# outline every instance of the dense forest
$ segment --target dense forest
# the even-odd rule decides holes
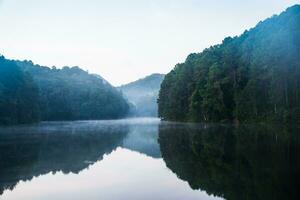
[[[192,54],[188,56],[185,62],[177,65],[165,78],[162,84],[159,96],[159,116],[164,119],[178,121],[234,122],[272,122],[276,121],[287,122],[300,122],[300,116],[300,5],[295,5],[279,15],[275,15],[268,19],[259,23],[256,27],[244,32],[240,37],[229,37],[224,39],[222,44],[216,45],[204,50],[202,53]]]
[[[7,124],[30,123],[35,122],[39,120],[39,102],[38,98],[39,96],[38,89],[37,85],[33,82],[32,78],[29,74],[22,71],[15,62],[8,60],[1,56],[0,59],[0,124]]]
[[[160,88],[160,86],[164,78],[164,74],[151,74],[151,75],[128,84],[120,86],[119,89],[121,91],[131,104],[130,114],[131,116],[150,117],[157,117],[158,115],[158,108],[157,103],[158,95]]]
[[[51,68],[35,65],[30,61],[10,61],[1,56],[0,63],[0,124],[14,124],[35,122],[41,120],[77,120],[100,119],[111,119],[120,118],[128,114],[129,105],[120,92],[99,76],[91,74],[77,67],[65,67],[61,69]]]

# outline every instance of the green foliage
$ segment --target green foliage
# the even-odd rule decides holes
[[[162,84],[159,96],[159,116],[164,119],[182,121],[207,121],[214,122],[237,121],[245,122],[254,121],[264,121],[299,122],[300,98],[300,63],[299,59],[300,55],[300,6],[297,5],[288,9],[278,16],[274,16],[260,23],[254,28],[244,32],[240,37],[230,38],[224,39],[223,43],[209,48],[198,54],[191,54],[184,63],[176,65],[175,69],[168,74]]]
[[[6,124],[4,125],[15,124],[30,123],[35,122],[39,120],[38,91],[37,87],[29,74],[25,73],[17,66],[15,62],[7,60],[2,56],[0,58],[0,124]]]
[[[101,119],[111,119],[120,118],[126,115],[129,108],[128,104],[120,92],[119,92],[100,76],[91,74],[77,67],[65,67],[62,69],[44,67],[36,65],[29,61],[21,62],[17,61],[18,65],[26,72],[32,75],[33,79],[38,85],[40,94],[41,114],[43,120],[78,120]]]
[[[11,61],[0,56],[0,124],[15,124],[36,122],[40,120],[77,120],[100,119],[111,119],[120,118],[126,115],[129,109],[129,105],[123,97],[121,93],[119,92],[105,80],[99,76],[90,74],[77,67],[65,67],[62,69],[43,67],[38,65],[34,65],[31,61]]]

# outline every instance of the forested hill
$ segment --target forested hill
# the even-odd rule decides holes
[[[120,92],[99,76],[91,74],[77,67],[65,67],[61,69],[51,68],[35,65],[30,61],[10,61],[1,56],[0,65],[0,94],[1,98],[0,105],[0,124],[10,124],[27,123],[42,120],[76,120],[99,119],[109,119],[120,118],[126,115],[129,110],[129,105]]]
[[[15,62],[6,59],[2,56],[0,56],[0,124],[9,124],[30,123],[35,122],[39,120],[38,90],[37,85],[33,82],[32,78],[28,73],[24,73],[17,65]]]
[[[229,121],[246,122],[264,122],[269,121],[292,122],[300,122],[300,4],[289,8],[284,12],[259,23],[256,27],[244,32],[240,37],[229,37],[224,39],[222,44],[216,45],[204,50],[202,53],[193,54],[189,55],[184,63],[178,64],[175,67],[165,78],[162,84],[159,96],[159,116],[166,120],[187,121],[198,121],[221,122]]]
[[[164,75],[162,74],[153,74],[146,77],[125,85],[120,86],[119,89],[124,95],[132,105],[131,108],[131,115],[138,116],[144,116],[157,117],[158,108],[157,103],[158,95],[161,83],[164,79]]]

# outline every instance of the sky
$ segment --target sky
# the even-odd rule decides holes
[[[92,73],[97,73],[116,86],[133,81],[153,73],[168,73],[178,63],[183,62],[190,53],[199,52],[208,47],[222,42],[225,37],[240,35],[247,29],[255,26],[258,22],[283,11],[288,7],[300,3],[300,0],[169,0],[27,0],[0,0],[0,53],[9,59],[32,60],[34,63],[51,67],[78,66]]]

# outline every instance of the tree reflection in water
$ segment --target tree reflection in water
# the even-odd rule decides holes
[[[75,125],[71,123],[66,123],[58,124],[48,123],[38,126],[3,128],[0,131],[0,195],[6,189],[13,189],[20,180],[30,180],[34,177],[49,173],[50,172],[54,173],[61,171],[66,174],[71,173],[78,173],[95,162],[102,159],[104,154],[108,154],[121,145],[123,140],[126,136],[128,131],[128,127],[121,124],[109,124],[81,123]]]
[[[259,199],[263,200],[270,199],[274,200],[279,199],[297,199],[299,192],[297,185],[300,175],[300,151],[299,128],[295,127],[246,126],[237,127],[221,125],[194,125],[174,124],[168,126],[160,125],[159,132],[159,140],[162,156],[168,168],[172,170],[181,179],[187,181],[193,189],[200,189],[212,194],[222,197],[229,200],[254,199]]]
[[[175,173],[179,179],[187,181],[191,187],[186,195],[199,189],[215,196],[222,197],[228,200],[255,199],[261,200],[272,199],[297,199],[298,193],[297,183],[300,178],[300,144],[299,127],[288,127],[243,125],[238,127],[214,124],[191,124],[159,122],[158,120],[151,121],[117,120],[118,121],[66,122],[44,123],[32,126],[0,128],[0,195],[7,189],[13,189],[19,181],[25,181],[44,174],[61,172],[65,174],[72,173],[77,174],[96,162],[102,160],[105,154],[109,154],[118,147],[141,153],[156,159],[163,159],[169,169]],[[162,187],[161,196],[165,192]],[[170,174],[164,174],[167,178]]]

